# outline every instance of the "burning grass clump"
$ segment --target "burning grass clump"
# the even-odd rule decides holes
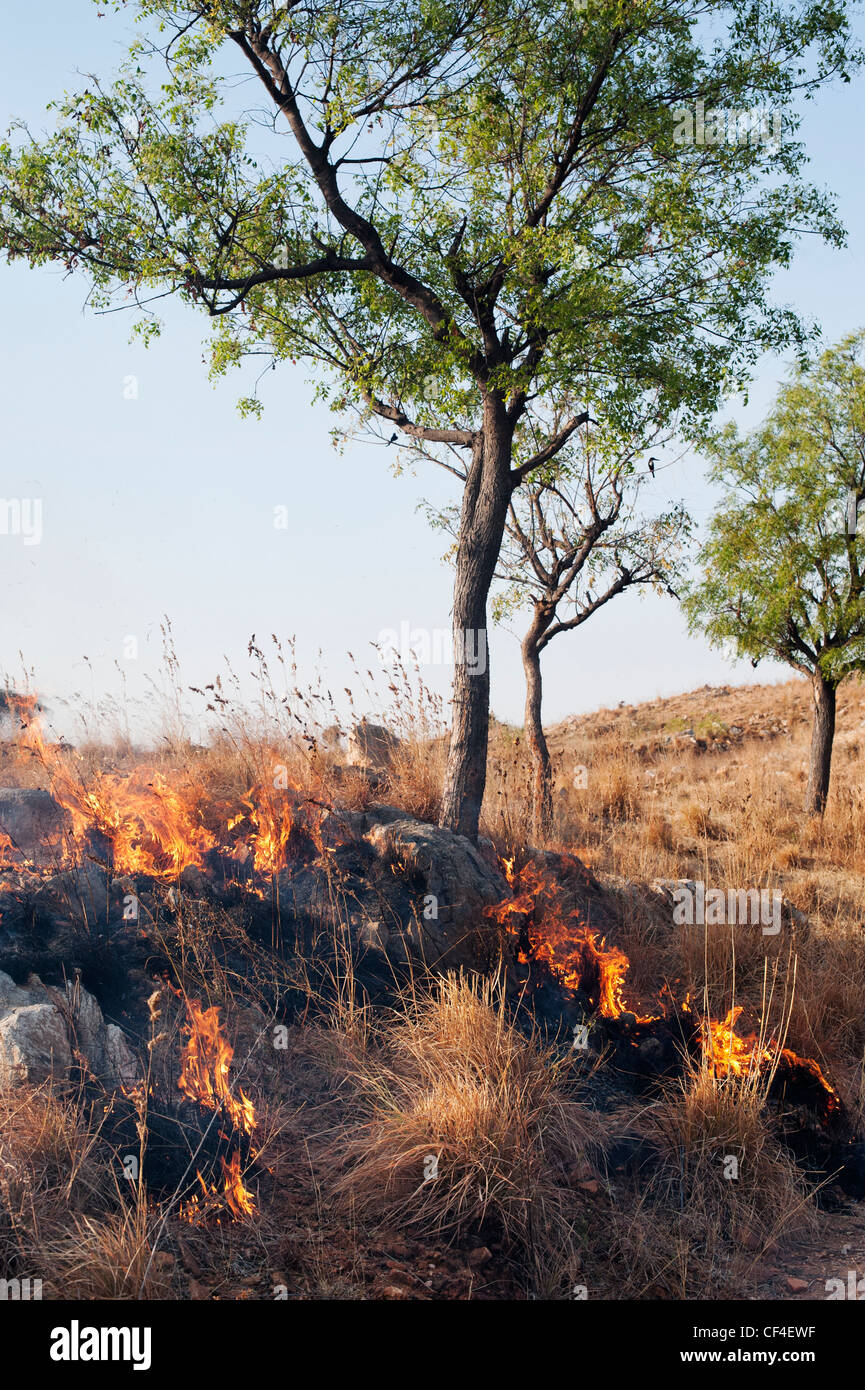
[[[572,1232],[568,1217],[574,1199],[567,1186],[567,1174],[596,1143],[594,1117],[568,1096],[564,1073],[567,1065],[534,1037],[523,1037],[508,1021],[501,982],[459,974],[445,977],[425,997],[411,996],[362,1051],[353,1048],[347,1078],[357,1091],[359,1112],[346,1131],[328,1147],[327,1162],[337,1195],[350,1202],[358,1218],[457,1237],[488,1226],[509,1246],[518,1246],[543,1263],[539,1242],[557,1246],[560,1265]]]
[[[642,1175],[637,1200],[614,1211],[606,1257],[609,1271],[620,1278],[614,1297],[697,1299],[748,1296],[760,1263],[794,1227],[799,1234],[814,1227],[817,1212],[807,1180],[781,1142],[766,1103],[771,1078],[752,1070],[747,1075],[718,1077],[709,1064],[688,1067],[677,1088],[644,1113],[638,1126],[654,1157]]]

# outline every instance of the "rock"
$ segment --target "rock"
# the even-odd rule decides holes
[[[353,766],[377,768],[386,770],[391,766],[394,756],[400,745],[400,739],[384,726],[375,724],[364,718],[360,720],[349,734],[348,739],[347,761]]]
[[[126,1086],[134,1085],[139,1075],[139,1066],[134,1054],[131,1050],[120,1027],[115,1024],[107,1024],[106,1031],[105,1056],[107,1065],[106,1070],[109,1077],[114,1077]]]
[[[423,904],[413,920],[404,924],[409,945],[426,963],[482,965],[489,959],[492,942],[498,940],[498,931],[483,910],[508,896],[508,888],[501,874],[466,837],[407,816],[373,825],[364,838],[379,857],[399,866]]]
[[[471,1269],[475,1269],[479,1268],[486,1264],[492,1257],[492,1253],[487,1246],[482,1246],[474,1249],[467,1254],[467,1262]]]
[[[76,982],[68,982],[63,990],[47,988],[37,975],[31,975],[24,986],[17,986],[9,976],[0,971],[0,1089],[22,1083],[38,1084],[49,1079],[64,1080],[69,1078],[74,1060],[79,1060],[90,1073],[110,1085],[133,1084],[138,1075],[138,1065],[118,1025],[106,1024],[96,999]]]
[[[11,1009],[0,1018],[0,1090],[24,1083],[35,1085],[51,1080],[62,1080],[68,1078],[72,1064],[72,1056],[64,1022],[56,1007],[47,1003],[33,1003]]]
[[[25,858],[49,862],[55,857],[68,819],[66,813],[48,791],[38,789],[0,788],[0,831],[4,832]]]
[[[786,1285],[790,1292],[795,1293],[805,1292],[809,1286],[808,1281],[795,1276],[789,1275],[786,1280]]]

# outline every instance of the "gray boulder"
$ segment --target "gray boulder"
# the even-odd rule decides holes
[[[508,887],[496,865],[465,837],[407,816],[400,816],[371,826],[363,837],[381,860],[393,862],[411,882],[421,902],[420,910],[404,929],[408,948],[429,965],[466,965],[482,968],[495,957],[501,932],[484,910],[508,897]]]
[[[72,1064],[72,1057],[64,1021],[56,1008],[47,1003],[31,1003],[13,1008],[0,1018],[0,1089],[6,1089],[17,1084],[26,1083],[37,1085],[52,1079],[61,1080],[68,1078]]]
[[[358,721],[348,737],[347,761],[354,766],[388,770],[400,745],[400,739],[384,726],[375,724],[365,718]]]
[[[7,975],[0,971],[0,1089],[23,1083],[37,1085],[49,1079],[61,1081],[69,1078],[76,1059],[88,1073],[109,1085],[133,1084],[138,1075],[138,1064],[121,1031],[116,1025],[106,1024],[97,1001],[77,981],[59,989],[48,988],[37,975],[31,975],[24,986],[19,986]]]

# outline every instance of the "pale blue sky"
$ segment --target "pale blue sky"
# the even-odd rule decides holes
[[[340,456],[330,445],[331,413],[311,404],[303,369],[282,368],[264,383],[265,413],[260,422],[239,419],[234,404],[244,384],[238,375],[212,388],[201,359],[207,321],[175,304],[164,307],[165,332],[150,350],[129,343],[130,320],[121,314],[97,317],[85,308],[86,284],[57,270],[1,265],[3,442],[1,497],[42,497],[44,535],[40,545],[24,546],[22,537],[0,535],[0,666],[19,678],[22,659],[47,697],[119,691],[118,661],[134,694],[159,661],[159,619],[171,616],[186,683],[200,685],[217,673],[225,654],[242,673],[250,634],[296,634],[302,672],[320,663],[334,692],[351,683],[348,649],[366,666],[372,642],[387,628],[447,628],[452,576],[439,560],[443,546],[416,507],[422,497],[451,500],[448,477],[434,469],[394,480],[384,447],[355,442]],[[746,666],[731,667],[702,642],[688,638],[676,606],[670,600],[620,597],[580,633],[560,638],[545,655],[546,718],[712,683],[768,678]],[[775,297],[821,320],[828,341],[865,324],[862,159],[864,77],[824,93],[807,111],[804,128],[814,182],[835,190],[850,244],[841,252],[806,241],[792,269],[777,277]],[[40,129],[46,102],[80,83],[75,71],[108,73],[120,62],[128,29],[122,17],[99,20],[89,0],[43,0],[37,25],[22,6],[6,14],[0,65],[0,126],[19,115]],[[493,709],[500,717],[520,721],[524,692],[515,637],[499,631],[492,644]],[[658,476],[658,497],[682,498],[701,521],[712,506],[699,461],[690,456]],[[751,424],[770,399],[785,364],[766,360],[740,418]],[[428,683],[445,693],[450,679],[446,667],[426,668]],[[139,637],[140,661],[124,661],[124,638]],[[274,530],[273,510],[288,505],[289,529]],[[138,400],[124,399],[124,381],[137,377]]]

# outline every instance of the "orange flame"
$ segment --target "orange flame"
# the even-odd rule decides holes
[[[578,911],[565,912],[560,901],[562,888],[545,866],[542,870],[530,862],[516,873],[514,858],[500,861],[513,896],[485,912],[513,934],[519,934],[522,919],[532,958],[542,961],[565,988],[584,991],[600,1015],[614,1020],[627,1009],[623,996],[624,982],[630,963],[625,953],[603,939],[581,920]],[[743,1010],[741,1006],[732,1007],[723,1021],[707,1017],[699,1024],[697,1033],[704,1061],[718,1078],[745,1076],[752,1070],[788,1068],[797,1070],[800,1082],[806,1073],[821,1094],[824,1119],[841,1109],[841,1100],[816,1063],[770,1041],[765,1046],[755,1033],[742,1037],[735,1030]],[[650,1023],[661,1016],[637,1017],[637,1023]],[[680,1009],[691,1011],[687,998]]]
[[[220,1031],[219,1010],[216,1005],[203,1011],[198,1001],[187,1000],[189,1022],[185,1027],[188,1037],[182,1056],[183,1064],[178,1087],[188,1097],[208,1109],[223,1111],[235,1127],[250,1135],[255,1128],[256,1118],[252,1101],[239,1089],[237,1099],[231,1091],[228,1081],[234,1050]],[[222,1159],[225,1203],[236,1218],[252,1215],[255,1210],[254,1198],[242,1182],[239,1151],[234,1149],[228,1162]],[[193,1201],[185,1212],[190,1220],[196,1207]],[[203,1179],[198,1174],[205,1196],[211,1196]]]
[[[14,703],[22,724],[22,743],[32,750],[49,774],[53,795],[70,817],[73,839],[82,840],[90,829],[103,833],[112,845],[114,867],[117,873],[143,873],[166,880],[177,877],[187,866],[201,866],[203,855],[216,844],[215,837],[200,824],[188,794],[159,770],[138,767],[127,775],[96,772],[88,787],[71,772],[64,750],[45,742],[35,711],[35,697],[18,697]]]
[[[237,846],[220,845],[216,834],[203,823],[200,793],[181,778],[156,768],[139,766],[127,774],[96,772],[85,783],[72,765],[69,750],[47,742],[41,730],[36,696],[12,697],[13,708],[21,724],[20,742],[36,756],[48,774],[54,798],[68,813],[73,847],[82,848],[90,831],[100,832],[111,844],[113,867],[118,874],[143,873],[166,882],[176,879],[187,867],[203,867],[205,854],[220,847],[234,855]],[[271,876],[285,865],[287,848],[295,827],[301,824],[315,845],[321,850],[321,813],[299,807],[292,793],[300,789],[285,787],[286,795],[275,797],[263,783],[248,792],[241,811],[211,812],[210,825],[223,824],[225,838],[244,822],[256,874]]]
[[[514,892],[514,897],[485,911],[511,932],[519,932],[519,924],[511,920],[515,917],[532,917],[526,928],[532,957],[543,960],[565,988],[585,990],[603,1017],[614,1018],[624,1011],[623,984],[630,963],[625,953],[615,946],[607,946],[605,939],[581,920],[577,911],[565,912],[560,901],[562,888],[549,871],[528,863],[516,874],[512,858],[503,862],[506,877]]]
[[[723,1021],[707,1018],[701,1023],[699,1031],[704,1060],[718,1079],[730,1075],[738,1077],[745,1075],[756,1061],[758,1065],[767,1057],[765,1050],[759,1052],[756,1036],[743,1038],[736,1034],[735,1026],[743,1011],[742,1006],[733,1006]]]
[[[212,1110],[223,1109],[235,1126],[249,1135],[256,1124],[254,1106],[241,1089],[237,1100],[230,1090],[228,1079],[234,1050],[220,1032],[219,1011],[217,1005],[203,1011],[198,1001],[188,1000],[187,1005],[190,1020],[185,1029],[189,1034],[183,1053],[183,1066],[178,1085],[187,1097]]]
[[[290,801],[284,799],[276,806],[269,797],[261,795],[249,802],[249,817],[254,829],[253,850],[255,871],[270,875],[277,872],[285,863],[285,853],[295,822],[294,809]],[[255,794],[250,792],[250,799]]]
[[[224,1197],[229,1210],[238,1220],[255,1214],[255,1204],[252,1195],[245,1187],[242,1180],[239,1151],[234,1150],[228,1162],[223,1158],[221,1159],[224,1182]]]

